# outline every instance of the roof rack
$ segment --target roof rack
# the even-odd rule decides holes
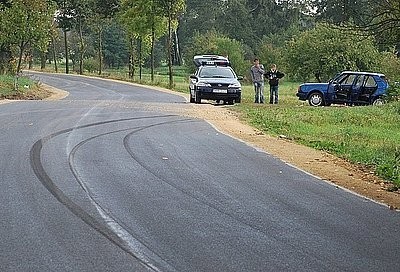
[[[230,66],[230,63],[227,57],[220,56],[216,55],[198,55],[194,56],[193,60],[196,67],[205,66]]]

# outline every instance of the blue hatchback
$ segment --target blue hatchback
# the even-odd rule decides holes
[[[376,105],[383,104],[387,94],[388,84],[384,74],[367,72],[344,71],[336,76],[327,83],[305,83],[299,86],[297,94],[296,94],[299,100],[308,101],[311,106],[329,106],[333,104],[360,105]]]

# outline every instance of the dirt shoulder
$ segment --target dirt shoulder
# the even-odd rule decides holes
[[[379,178],[372,173],[348,162],[325,152],[316,150],[296,143],[283,138],[269,136],[258,130],[242,122],[237,114],[229,109],[229,107],[222,107],[210,105],[193,105],[193,109],[189,110],[188,115],[204,119],[214,125],[218,130],[241,140],[251,145],[261,149],[270,154],[294,166],[312,174],[326,181],[382,204],[393,210],[400,209],[400,193],[396,192],[390,192],[387,190],[389,185],[383,180]]]
[[[272,155],[296,167],[312,174],[326,181],[384,205],[393,210],[400,210],[400,192],[390,192],[387,190],[388,184],[383,180],[377,177],[372,173],[365,170],[344,160],[338,158],[330,154],[297,144],[287,139],[276,137],[272,137],[256,129],[241,121],[237,113],[231,110],[229,106],[217,106],[210,104],[188,104],[189,106],[178,109],[179,114],[196,118],[204,119],[220,131],[235,138],[239,139]],[[46,100],[54,100],[61,99],[67,96],[69,93],[46,85],[41,85],[48,93]],[[155,89],[184,96],[188,100],[188,95],[183,94],[160,88],[153,88]],[[178,111],[175,106],[171,111]]]
[[[325,181],[386,206],[390,209],[400,211],[400,192],[393,192],[387,191],[391,184],[378,177],[368,170],[325,152],[301,145],[287,139],[278,137],[273,137],[260,131],[240,120],[240,116],[234,111],[230,110],[231,106],[218,106],[210,104],[191,104],[183,114],[191,117],[204,119],[210,123],[220,131],[235,138],[239,139],[255,147],[259,148],[283,161],[320,178]],[[190,97],[181,93],[174,93],[185,97],[188,102]],[[170,92],[169,90],[161,89],[159,90]]]

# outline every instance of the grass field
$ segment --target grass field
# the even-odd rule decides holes
[[[369,106],[349,107],[341,106],[319,107],[311,107],[305,102],[299,101],[295,95],[298,85],[297,83],[283,82],[280,87],[280,103],[276,105],[252,103],[254,94],[251,86],[244,86],[243,102],[235,108],[247,122],[268,134],[275,135],[283,135],[297,142],[311,147],[329,152],[352,162],[364,165],[376,172],[379,176],[391,181],[400,186],[400,102],[389,103],[382,106]],[[265,93],[268,98],[268,87]]]

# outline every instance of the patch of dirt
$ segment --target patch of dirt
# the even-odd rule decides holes
[[[178,111],[180,114],[195,118],[200,118],[206,120],[220,131],[231,136],[241,140],[270,154],[294,166],[312,174],[326,181],[382,204],[393,210],[400,210],[400,191],[390,192],[390,188],[391,184],[375,176],[373,172],[327,153],[303,146],[283,137],[272,137],[248,125],[241,121],[237,113],[231,110],[229,106],[219,106],[211,104],[202,104],[200,105],[187,103],[188,107],[178,107],[174,106],[170,111]],[[65,98],[69,93],[46,85],[41,85],[42,89],[40,96],[46,93],[47,97],[39,99],[53,100]],[[158,90],[184,96],[188,102],[188,95],[156,87],[150,87]],[[19,99],[33,99],[36,95],[29,94],[28,97],[19,97]]]

